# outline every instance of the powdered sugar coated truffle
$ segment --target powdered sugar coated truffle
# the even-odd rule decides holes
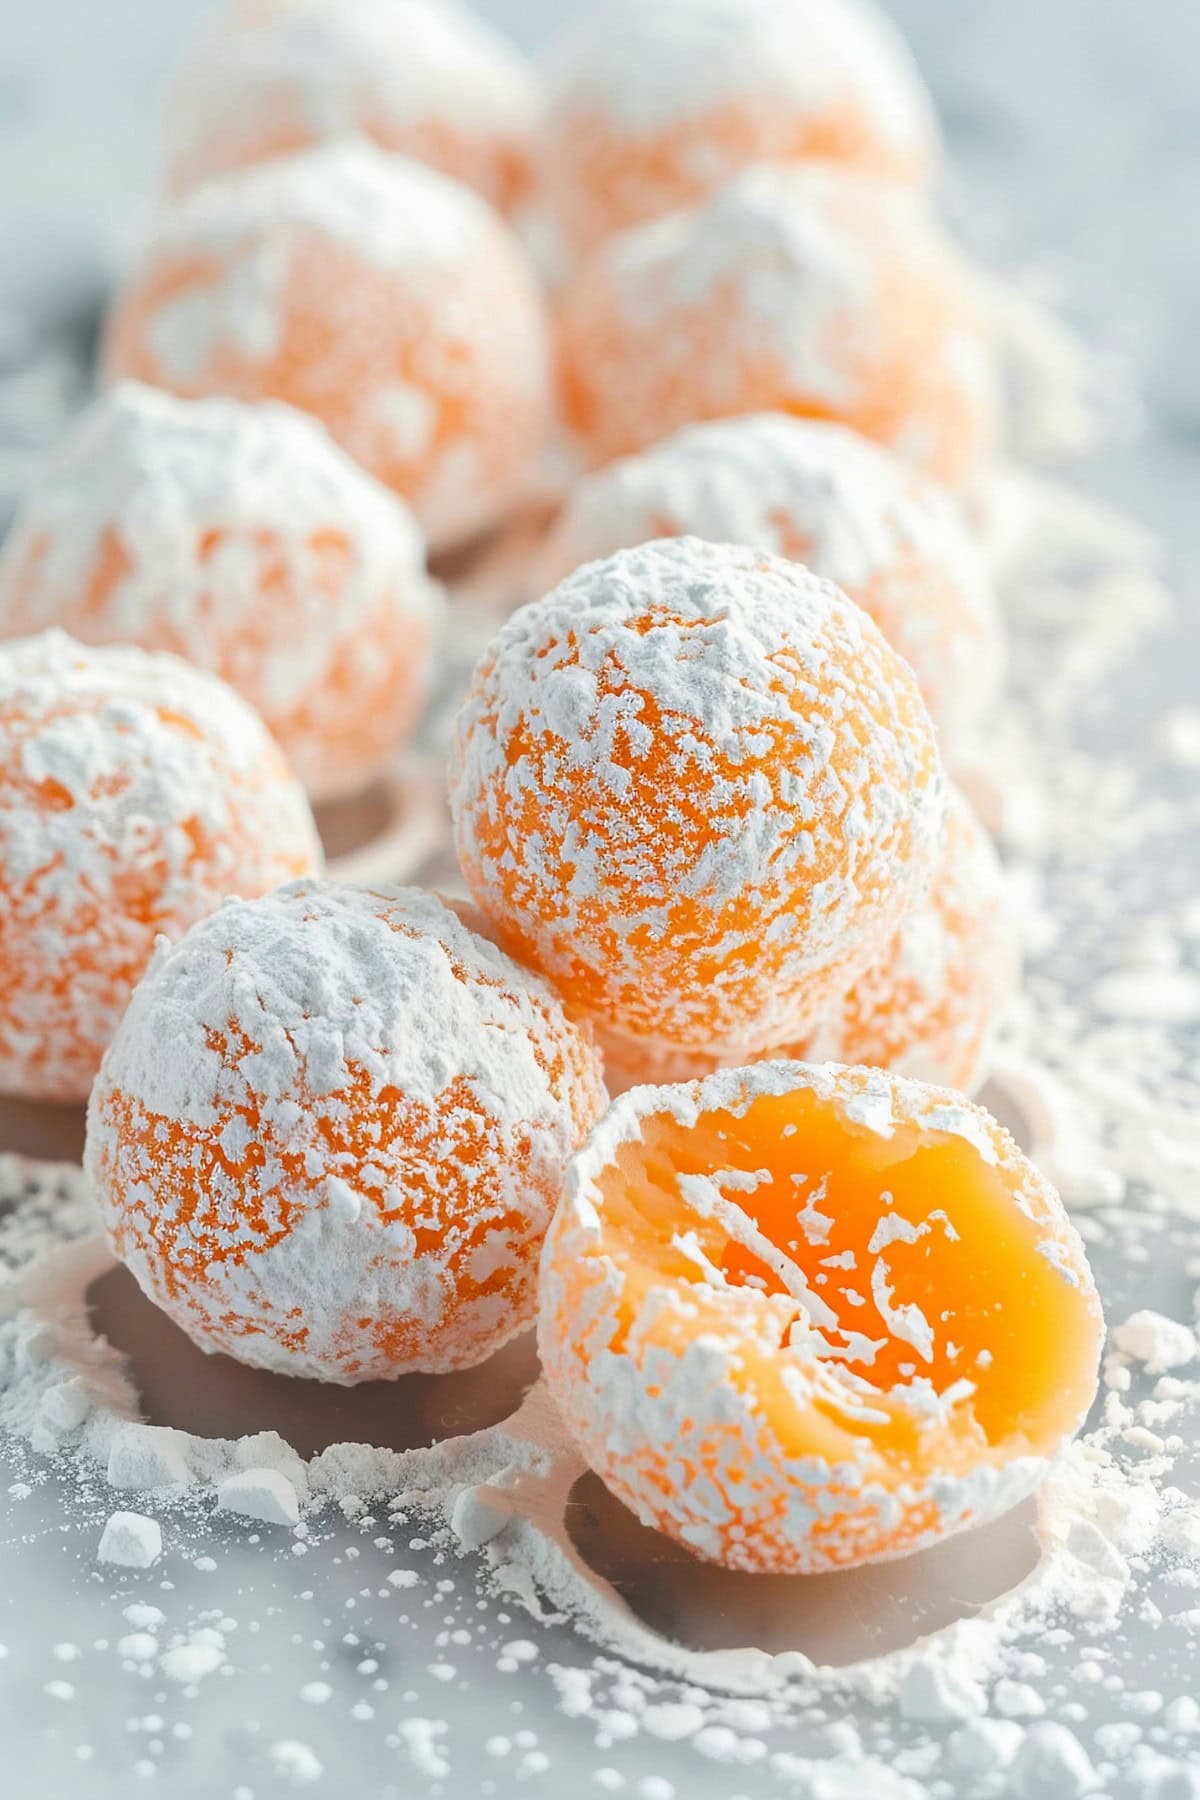
[[[952,500],[935,484],[877,446],[836,424],[759,413],[685,428],[644,452],[606,466],[577,482],[537,564],[536,591],[545,591],[575,567],[626,546],[673,534],[749,544],[802,562],[865,608],[916,673],[947,753],[969,736],[995,697],[1003,674],[1004,648],[1000,617],[985,559]]]
[[[443,547],[493,523],[525,483],[548,420],[548,357],[544,308],[520,247],[498,215],[470,189],[414,162],[350,140],[235,173],[197,189],[163,214],[139,269],[117,297],[107,330],[106,361],[110,376],[128,375],[185,396],[225,394],[244,400],[281,399],[315,415],[353,458],[410,502],[433,548]]]
[[[87,410],[30,493],[0,554],[0,635],[23,635],[57,624],[87,643],[126,642],[173,652],[229,681],[259,712],[311,794],[322,799],[361,786],[376,773],[414,725],[427,685],[439,602],[425,573],[423,540],[405,505],[359,470],[313,419],[279,404],[246,405],[228,400],[183,401],[133,382],[121,382]]]
[[[531,1320],[537,1259],[568,1157],[605,1106],[596,1052],[547,987],[470,930],[435,896],[410,889],[367,891],[302,881],[255,902],[231,902],[158,960],[136,994],[99,1077],[89,1110],[86,1162],[110,1240],[147,1293],[206,1350],[227,1352],[252,1365],[343,1383],[477,1363]]]
[[[973,278],[920,199],[904,189],[826,166],[750,169],[696,208],[641,226],[607,242],[585,265],[565,295],[561,328],[563,401],[567,418],[593,464],[636,451],[686,423],[765,410],[832,419],[886,445],[951,488],[966,488],[980,480],[997,431],[995,370]]]
[[[178,191],[232,170],[354,134],[433,166],[480,191],[494,204],[507,211],[527,192],[539,100],[534,74],[507,39],[454,0],[241,0],[231,0],[204,27],[176,75],[167,107],[167,150],[170,184]]]
[[[913,59],[885,16],[860,0],[600,0],[569,26],[546,62],[549,92],[543,185],[565,240],[581,249],[618,230],[693,203],[751,164],[827,160],[900,181],[921,181],[935,159],[937,132],[931,106]]]
[[[859,607],[797,565],[743,548],[681,538],[644,545],[580,569],[543,600],[516,612],[481,661],[459,718],[450,776],[459,860],[469,887],[511,950],[552,977],[568,999],[604,1025],[667,1047],[754,1051],[803,1028],[872,960],[929,879],[941,827],[944,784],[929,717],[911,674]]]
[[[320,846],[303,792],[255,714],[225,684],[170,657],[129,648],[85,649],[58,631],[0,646],[0,1028],[0,1091],[43,1099],[82,1100],[161,933],[177,938],[234,892],[252,896],[320,868]]]

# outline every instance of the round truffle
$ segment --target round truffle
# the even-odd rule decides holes
[[[436,896],[414,889],[366,890],[302,881],[252,902],[232,901],[160,956],[138,990],[100,1073],[89,1110],[86,1162],[111,1244],[149,1296],[205,1350],[226,1352],[253,1366],[345,1384],[476,1364],[532,1321],[539,1253],[568,1159],[605,1107],[598,1057],[585,1031],[568,1022],[553,991],[471,930]]]
[[[534,590],[542,593],[584,562],[654,538],[680,535],[757,546],[803,563],[814,573],[833,582],[868,612],[916,674],[947,754],[971,738],[996,696],[1003,677],[1005,650],[1001,620],[985,557],[947,493],[898,459],[841,426],[760,413],[685,428],[648,450],[609,465],[576,483],[536,565]]]
[[[912,57],[888,20],[875,7],[849,0],[599,0],[565,30],[547,60],[548,99],[542,187],[563,241],[578,252],[627,227],[693,204],[752,164],[828,161],[903,183],[922,183],[936,161],[938,132],[929,98]]]
[[[233,170],[354,135],[432,166],[478,190],[503,211],[511,210],[528,192],[540,97],[533,72],[508,40],[454,0],[238,0],[231,0],[206,23],[178,70],[166,105],[168,182],[178,192]]]
[[[543,1258],[538,1344],[548,1385],[584,1456],[636,1516],[709,1560],[750,1572],[811,1573],[907,1554],[1003,1512],[1036,1487],[1092,1402],[1103,1335],[1102,1312],[1082,1245],[1055,1191],[991,1117],[953,1092],[873,1070],[773,1061],[680,1087],[638,1089],[618,1100],[573,1162]]]
[[[227,400],[186,401],[125,381],[88,408],[26,499],[0,554],[0,636],[24,636],[56,624],[86,643],[128,642],[173,653],[224,678],[256,708],[313,798],[326,800],[367,785],[411,732],[427,691],[440,600],[425,572],[423,538],[403,503],[357,468],[314,420],[279,404],[247,405]]]
[[[987,1078],[990,1037],[1002,1010],[1015,989],[1020,960],[1016,925],[996,850],[965,799],[951,787],[939,861],[928,896],[906,916],[883,953],[826,1012],[806,1036],[763,1053],[772,1057],[886,1067],[901,1075],[970,1093]],[[613,1031],[603,1034],[606,1084],[613,1094],[643,1083],[664,1084],[697,1078],[740,1058],[649,1050]]]
[[[0,1092],[41,1100],[82,1101],[161,934],[176,939],[233,893],[254,896],[321,867],[320,847],[304,793],[255,713],[224,684],[170,656],[128,648],[84,648],[57,631],[0,646]]]
[[[363,143],[345,142],[234,173],[198,189],[164,212],[139,268],[118,295],[108,322],[104,363],[111,378],[130,376],[188,398],[224,394],[245,401],[280,399],[316,416],[354,460],[409,501],[433,549],[445,548],[494,523],[525,487],[546,431],[549,413],[548,345],[544,306],[521,249],[505,224],[477,194],[435,171]]]
[[[586,458],[594,465],[643,448],[684,424],[765,410],[833,420],[876,440],[954,490],[972,488],[982,478],[996,435],[996,374],[975,280],[920,199],[906,190],[830,167],[753,168],[698,206],[610,239],[583,267],[564,296],[561,323],[561,378],[564,412]]]
[[[929,881],[941,833],[945,785],[930,719],[911,673],[860,608],[798,565],[744,548],[680,538],[643,545],[577,571],[548,596],[513,614],[481,661],[458,719],[451,771],[451,798],[460,863],[469,888],[511,952],[551,977],[568,1000],[604,1026],[664,1047],[704,1050],[716,1042],[748,1054],[808,1027],[875,957]]]

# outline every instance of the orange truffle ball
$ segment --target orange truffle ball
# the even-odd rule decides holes
[[[746,1571],[815,1572],[906,1554],[997,1515],[1031,1492],[1084,1418],[1094,1394],[1104,1324],[1081,1242],[1055,1192],[992,1118],[954,1093],[873,1070],[774,1061],[681,1087],[638,1090],[618,1100],[573,1162],[543,1257],[538,1344],[549,1388],[583,1455],[634,1514],[708,1560]]]
[[[939,842],[945,788],[932,727],[911,673],[859,607],[799,566],[752,550],[679,538],[641,546],[579,570],[548,597],[513,614],[478,668],[458,721],[450,782],[457,846],[466,883],[513,953],[550,976],[570,1003],[606,1026],[665,1047],[704,1050],[715,1041],[750,1054],[810,1025],[872,960],[928,882]]]
[[[176,192],[239,168],[354,135],[432,166],[478,190],[502,210],[510,210],[528,191],[540,96],[532,71],[512,45],[473,12],[452,0],[232,0],[209,20],[178,71],[167,105],[168,180]]]
[[[505,223],[475,193],[426,167],[349,141],[241,171],[196,190],[163,215],[139,270],[118,296],[108,323],[105,358],[109,377],[130,376],[184,396],[228,395],[243,400],[280,399],[316,416],[355,460],[409,501],[433,548],[443,548],[493,524],[525,487],[547,428],[550,406],[547,333],[543,304],[523,254]]]
[[[570,25],[547,59],[548,113],[542,161],[542,187],[563,240],[578,251],[615,232],[694,203],[752,164],[829,161],[902,182],[923,182],[936,158],[937,130],[930,101],[908,49],[882,14],[857,0],[602,0]]]
[[[1003,675],[1005,646],[1001,621],[985,557],[961,518],[960,510],[937,485],[879,447],[835,424],[759,413],[687,427],[646,451],[610,464],[577,482],[535,565],[534,592],[544,592],[580,564],[654,538],[681,535],[754,545],[801,562],[864,607],[915,672],[948,756],[970,739],[996,696]]]
[[[314,799],[326,799],[360,788],[379,772],[415,725],[427,689],[440,600],[425,574],[423,538],[403,504],[354,465],[313,419],[278,404],[250,406],[227,400],[183,401],[131,382],[119,384],[86,411],[28,496],[0,553],[0,636],[21,636],[56,624],[88,643],[126,642],[173,652],[225,679],[256,708]]]
[[[56,632],[0,646],[0,1091],[43,1100],[82,1101],[160,935],[179,937],[235,891],[252,897],[321,867],[320,847],[304,794],[255,714],[225,685],[171,657],[128,648],[87,649]]]
[[[700,206],[613,238],[589,260],[565,294],[561,319],[561,384],[565,414],[586,456],[594,465],[643,448],[683,424],[764,410],[831,419],[878,441],[953,489],[969,489],[984,473],[996,436],[996,380],[990,345],[972,276],[919,199],[901,189],[825,166],[751,169]]]
[[[598,1058],[586,1033],[568,1022],[552,990],[471,931],[434,895],[411,889],[362,890],[304,881],[252,902],[231,901],[158,959],[135,994],[91,1096],[85,1161],[111,1244],[149,1296],[206,1351],[224,1351],[253,1366],[346,1384],[419,1370],[444,1371],[478,1363],[533,1320],[538,1256],[569,1157],[605,1107]]]
[[[1019,962],[1016,922],[1006,898],[1003,872],[990,840],[962,795],[951,788],[940,857],[929,894],[904,920],[884,952],[804,1037],[764,1052],[766,1056],[886,1067],[909,1077],[970,1093],[986,1078],[990,1033],[1015,986]],[[649,1050],[615,1032],[603,1033],[606,1084],[614,1094],[641,1083],[667,1083],[696,1078],[740,1059],[714,1051],[706,1056]]]

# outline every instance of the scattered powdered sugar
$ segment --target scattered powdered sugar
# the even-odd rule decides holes
[[[81,1296],[110,1267],[78,1170],[1,1162],[0,1263],[25,1271],[0,1285],[0,1426],[14,1522],[50,1495],[53,1539],[80,1521],[91,1560],[112,1515],[131,1503],[163,1536],[163,1555],[148,1571],[101,1562],[106,1633],[66,1669],[48,1637],[42,1671],[60,1723],[118,1661],[153,1679],[110,1761],[142,1778],[165,1772],[163,1756],[245,1760],[245,1781],[312,1783],[345,1767],[346,1734],[377,1729],[403,1783],[476,1782],[480,1762],[535,1792],[576,1788],[677,1800],[714,1773],[729,1793],[773,1792],[813,1800],[992,1800],[1095,1794],[1176,1800],[1194,1793],[1200,1723],[1188,1676],[1200,1607],[1200,1521],[1191,1456],[1200,1386],[1190,1362],[1150,1365],[1179,1350],[1196,1266],[1195,1066],[1183,1017],[1160,982],[1141,1006],[1096,1018],[1085,1002],[1097,975],[1195,964],[1200,928],[1194,900],[1162,879],[1165,840],[1196,820],[1194,801],[1156,785],[1149,743],[1121,757],[1079,748],[1079,713],[1163,606],[1134,541],[1102,518],[1095,579],[1068,582],[1045,566],[1006,591],[1017,649],[1017,697],[991,748],[1012,799],[997,812],[1029,935],[1030,981],[1011,1011],[989,1105],[1025,1123],[1036,1160],[1060,1178],[1100,1271],[1115,1329],[1097,1420],[1052,1472],[1038,1502],[1038,1566],[1014,1565],[996,1539],[959,1539],[967,1560],[936,1565],[954,1608],[922,1614],[920,1559],[875,1570],[867,1587],[792,1585],[775,1598],[778,1649],[766,1589],[712,1588],[712,1572],[687,1563],[676,1617],[653,1609],[669,1573],[658,1544],[614,1585],[579,1550],[583,1501],[569,1498],[584,1470],[539,1391],[504,1425],[410,1453],[339,1445],[303,1463],[282,1439],[124,1438],[140,1411],[129,1373],[89,1326]],[[217,1484],[238,1469],[277,1468],[297,1489],[302,1517],[293,1529],[224,1517],[275,1584],[296,1568],[275,1668],[294,1672],[297,1709],[254,1740],[185,1704],[189,1689],[218,1695],[225,1672],[237,1675],[239,1722],[267,1685],[248,1648],[271,1630],[279,1589],[233,1577],[215,1507]],[[178,1451],[190,1475],[143,1493],[109,1487],[107,1468],[176,1475]],[[501,1675],[497,1662],[522,1635],[544,1647],[538,1662]],[[1079,545],[1081,511],[1047,501],[1041,514]],[[1020,804],[1032,746],[1043,799],[1036,818]],[[823,1628],[858,1617],[845,1667]],[[1154,907],[1154,942],[1129,940],[1131,914]],[[301,1573],[324,1547],[319,1614]],[[561,1716],[539,1737],[534,1702],[554,1694]],[[420,1618],[436,1617],[444,1645],[418,1636]],[[1130,892],[1111,882],[1113,857],[1124,857]],[[452,1703],[463,1674],[472,1680],[467,1712]],[[385,1643],[405,1659],[400,1673],[383,1662]],[[863,1109],[886,1132],[891,1108]],[[995,1560],[992,1588],[971,1584]],[[702,1634],[728,1620],[724,1643]],[[423,1669],[407,1647],[427,1644]]]

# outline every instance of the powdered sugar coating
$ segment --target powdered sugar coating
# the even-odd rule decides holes
[[[91,1096],[85,1161],[112,1244],[147,1293],[208,1351],[225,1351],[256,1366],[343,1383],[476,1363],[526,1325],[532,1316],[537,1253],[559,1191],[564,1164],[606,1103],[596,1053],[547,987],[467,929],[437,897],[414,889],[358,890],[302,881],[253,903],[231,902],[160,958],[137,992]]]
[[[478,668],[458,722],[450,776],[459,860],[469,888],[514,952],[552,977],[571,1001],[602,1023],[669,1047],[761,1049],[810,1024],[870,961],[929,880],[941,827],[945,787],[930,723],[911,674],[860,608],[797,565],[743,548],[680,538],[644,545],[587,566],[509,620]]]
[[[1095,1385],[1103,1322],[1083,1247],[1054,1191],[993,1119],[952,1091],[922,1086],[876,1070],[773,1061],[680,1087],[635,1089],[617,1101],[569,1167],[566,1190],[543,1252],[538,1346],[547,1378],[573,1435],[595,1470],[640,1519],[682,1540],[703,1557],[745,1569],[811,1572],[911,1550],[1006,1510],[1042,1479],[1052,1457],[1081,1422]],[[1000,1183],[995,1205],[998,1232],[1022,1237],[1039,1308],[1063,1307],[1071,1321],[1070,1366],[1042,1366],[1027,1404],[1040,1415],[1040,1433],[1024,1418],[1002,1433],[985,1421],[992,1358],[983,1355],[941,1394],[918,1373],[967,1308],[987,1317],[987,1288],[944,1294],[946,1310],[930,1316],[892,1292],[894,1245],[918,1244],[934,1229],[956,1241],[953,1196],[934,1193],[922,1219],[902,1217],[887,1189],[913,1151],[954,1142]],[[851,1266],[832,1249],[843,1222],[818,1210],[829,1174],[809,1164],[804,1126],[790,1143],[798,1184],[792,1254],[775,1249],[755,1224],[754,1187],[767,1178],[738,1163],[748,1147],[730,1142],[757,1102],[807,1095],[834,1113],[847,1145],[878,1140],[879,1222],[866,1249],[872,1265],[851,1276],[869,1290],[843,1315],[836,1304],[850,1289],[813,1286],[805,1270]],[[652,1140],[644,1166],[634,1161],[647,1135],[662,1125],[680,1128],[686,1159],[697,1130],[731,1165],[704,1175],[663,1168],[666,1140]],[[756,1266],[779,1270],[774,1281],[738,1278],[730,1246],[744,1246]],[[912,1346],[910,1376],[891,1385],[877,1366]],[[988,1247],[968,1243],[986,1271]]]
[[[923,82],[905,45],[884,15],[857,0],[657,0],[600,0],[569,26],[548,59],[549,110],[543,183],[563,235],[577,247],[698,200],[753,163],[832,160],[904,182],[924,179],[936,155],[937,127]]]
[[[597,464],[643,448],[684,424],[765,410],[836,420],[883,444],[953,489],[968,488],[981,477],[996,436],[996,377],[975,281],[921,200],[901,188],[828,166],[754,167],[693,209],[633,229],[609,241],[587,262],[566,293],[560,326],[565,414],[590,461]]]
[[[227,686],[173,658],[128,648],[86,649],[58,631],[0,646],[0,965],[6,973],[0,1004],[0,1091],[37,1098],[82,1100],[160,934],[178,937],[235,891],[253,895],[321,867],[321,849],[304,795],[258,718]]]
[[[28,495],[0,554],[0,635],[25,635],[57,624],[87,643],[126,642],[173,653],[228,680],[259,712],[311,794],[322,799],[361,786],[378,771],[414,724],[428,679],[440,598],[425,574],[423,538],[404,505],[354,465],[314,420],[280,404],[245,405],[226,399],[183,401],[133,382],[121,382],[87,409]]]
[[[170,184],[177,192],[240,167],[354,134],[433,166],[475,188],[507,211],[527,190],[540,99],[533,72],[508,40],[455,0],[231,0],[205,26],[178,70],[167,104],[167,158]]]
[[[964,740],[995,698],[1003,676],[1004,650],[1002,627],[986,561],[953,502],[933,483],[871,443],[838,425],[777,414],[757,414],[686,427],[649,449],[584,477],[573,489],[536,567],[533,591],[545,591],[578,565],[651,538],[687,534],[718,542],[746,543],[801,562],[863,605],[916,674],[947,751]]]
[[[107,329],[105,360],[110,377],[128,375],[185,396],[224,394],[243,400],[281,399],[317,416],[353,459],[409,500],[433,547],[442,547],[494,522],[526,480],[548,422],[549,384],[545,310],[523,254],[509,229],[476,193],[426,167],[353,140],[239,171],[201,187],[163,213],[139,269],[118,296]]]
[[[929,894],[904,919],[885,951],[821,1017],[811,1034],[763,1054],[801,1061],[846,1063],[889,1068],[904,1077],[972,1093],[987,1076],[991,1032],[1016,985],[1019,963],[1016,923],[996,850],[963,796],[951,787],[941,851]],[[727,1056],[651,1051],[613,1031],[602,1034],[607,1085],[613,1094],[644,1082],[669,1083],[695,1079],[732,1060]]]

